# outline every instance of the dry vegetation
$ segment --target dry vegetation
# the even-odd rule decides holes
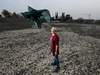
[[[27,29],[23,30],[5,31],[0,33],[0,75],[100,75],[100,40],[98,36],[98,39],[94,37],[88,36],[88,34],[84,36],[79,33],[78,33],[79,28],[75,29],[77,30],[77,32],[71,27],[72,28],[68,28],[68,26],[56,26],[59,28],[59,32],[58,33],[60,36],[60,57],[59,55],[60,61],[60,66],[61,68],[59,72],[58,73],[54,73],[52,72],[53,68],[50,64],[52,61],[52,57],[49,53],[49,37],[50,33],[49,30],[43,28],[41,29]],[[84,33],[83,31],[82,33]],[[75,32],[77,33],[74,33]]]

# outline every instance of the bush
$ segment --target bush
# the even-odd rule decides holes
[[[2,13],[3,17],[8,18],[6,17],[11,17],[11,13],[7,10],[4,9],[1,13]]]

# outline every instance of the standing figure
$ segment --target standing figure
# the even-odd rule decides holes
[[[58,72],[58,71],[60,68],[58,54],[59,56],[59,37],[56,31],[57,31],[55,27],[52,27],[51,30],[51,35],[50,39],[51,45],[51,52],[54,58],[52,63],[51,64],[51,65],[56,66],[54,70],[54,72]]]

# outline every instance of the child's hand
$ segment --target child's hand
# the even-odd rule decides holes
[[[55,55],[57,55],[57,52],[55,50]]]
[[[49,53],[50,54],[53,52],[50,50]]]
[[[49,51],[49,54],[51,54],[51,51]]]

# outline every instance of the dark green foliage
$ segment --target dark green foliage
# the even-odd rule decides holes
[[[50,23],[51,21],[51,17],[49,11],[46,9],[40,10],[36,10],[29,6],[28,7],[28,11],[27,12],[23,12],[22,15],[27,19],[31,21],[33,21],[33,26],[36,22],[38,26],[38,28],[41,28],[41,24],[44,22],[46,22]],[[34,24],[34,22],[35,22],[35,23]]]

